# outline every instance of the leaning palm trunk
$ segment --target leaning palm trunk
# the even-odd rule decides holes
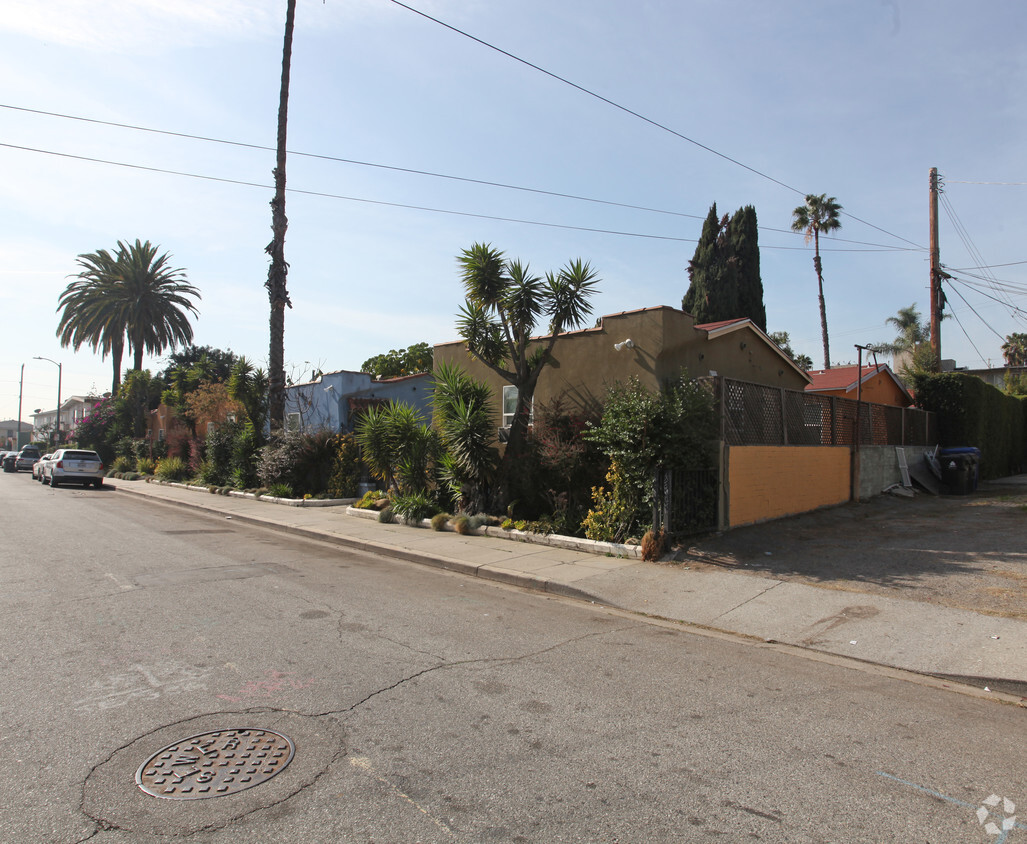
[[[269,334],[269,416],[272,433],[280,433],[284,426],[285,386],[284,357],[284,332],[285,308],[292,306],[287,289],[287,265],[284,254],[284,243],[288,223],[285,211],[287,117],[292,44],[296,0],[288,0],[284,42],[278,123],[276,167],[274,171],[275,183],[275,195],[271,202],[273,240],[265,249],[272,259],[265,287],[268,291],[270,307]]]
[[[828,329],[827,325],[826,306],[823,288],[822,264],[819,253],[818,237],[815,251],[814,262],[818,280],[819,307],[822,331],[822,336],[824,363],[824,369],[831,369],[829,350]]]

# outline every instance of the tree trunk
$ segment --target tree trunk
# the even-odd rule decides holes
[[[124,344],[123,340],[112,343],[111,351],[113,370],[112,390],[111,395],[116,395],[121,383],[121,371],[124,349]]]
[[[514,494],[518,493],[524,479],[519,476],[519,470],[524,457],[528,438],[528,431],[534,392],[537,381],[537,374],[525,384],[518,386],[518,401],[508,440],[497,470],[497,481],[492,493],[491,505],[494,512],[501,513],[505,511]]]
[[[819,239],[818,232],[815,231],[815,252],[814,261],[818,282],[819,304],[822,331],[822,335],[824,362],[824,370],[831,369],[829,350],[828,330],[826,312],[826,307],[823,289],[822,265],[819,253]]]
[[[270,310],[269,331],[269,417],[272,433],[280,433],[284,426],[285,384],[284,359],[284,308],[291,305],[287,289],[287,265],[284,254],[284,243],[288,223],[285,211],[287,117],[293,31],[296,0],[288,0],[284,41],[278,124],[276,166],[274,170],[275,194],[271,202],[273,239],[266,249],[271,258],[268,279],[265,285],[269,295]]]

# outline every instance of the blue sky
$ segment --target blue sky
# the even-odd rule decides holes
[[[417,342],[455,340],[454,316],[462,300],[455,255],[476,241],[490,242],[542,273],[579,257],[591,262],[602,278],[594,315],[680,302],[688,286],[686,268],[711,202],[724,214],[751,203],[757,210],[768,328],[790,332],[793,347],[823,365],[811,246],[787,230],[805,192],[835,196],[846,212],[841,231],[822,242],[832,361],[855,361],[855,346],[894,338],[884,320],[912,302],[928,311],[928,171],[936,165],[946,183],[940,220],[942,261],[963,283],[952,283],[942,353],[962,366],[1000,365],[1002,336],[1027,329],[1027,246],[1025,5],[941,0],[798,3],[755,0],[518,0],[410,0],[410,6],[624,107],[615,107],[387,0],[298,0],[291,85],[286,246],[293,309],[286,313],[286,373],[301,380],[313,369],[356,369],[370,356]],[[203,294],[194,342],[233,350],[264,366],[268,351],[266,278],[274,152],[31,113],[26,109],[266,147],[275,143],[285,0],[93,0],[8,0],[0,24],[0,146],[3,224],[0,228],[0,419],[17,417],[20,365],[25,364],[22,418],[56,401],[56,368],[36,355],[62,362],[64,396],[109,388],[110,364],[88,350],[62,349],[55,338],[57,298],[76,269],[74,256],[138,237],[161,245]],[[593,202],[400,171],[414,170],[598,200]],[[133,169],[68,156],[134,164]]]

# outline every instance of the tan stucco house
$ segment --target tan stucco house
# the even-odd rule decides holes
[[[595,327],[558,335],[552,353],[552,362],[542,371],[533,397],[536,408],[560,397],[566,410],[598,415],[610,386],[634,378],[653,392],[685,370],[690,377],[714,375],[776,387],[802,391],[811,380],[766,334],[746,318],[699,325],[689,313],[667,305],[602,316]],[[462,367],[473,377],[490,385],[495,396],[497,427],[507,426],[517,397],[513,387],[479,361],[469,356],[463,341],[452,341],[434,346],[435,367],[447,362]]]

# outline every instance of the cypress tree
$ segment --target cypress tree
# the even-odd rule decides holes
[[[755,209],[751,206],[740,209],[729,219],[727,215],[719,218],[715,202],[706,219],[693,257],[688,266],[690,285],[682,301],[682,308],[701,323],[748,317],[763,330],[767,327],[759,265],[758,233]]]
[[[738,210],[728,224],[727,235],[737,274],[737,316],[747,317],[764,332],[766,331],[766,311],[764,301],[764,292],[760,272],[760,257],[758,243],[758,226],[755,208],[750,205]]]

